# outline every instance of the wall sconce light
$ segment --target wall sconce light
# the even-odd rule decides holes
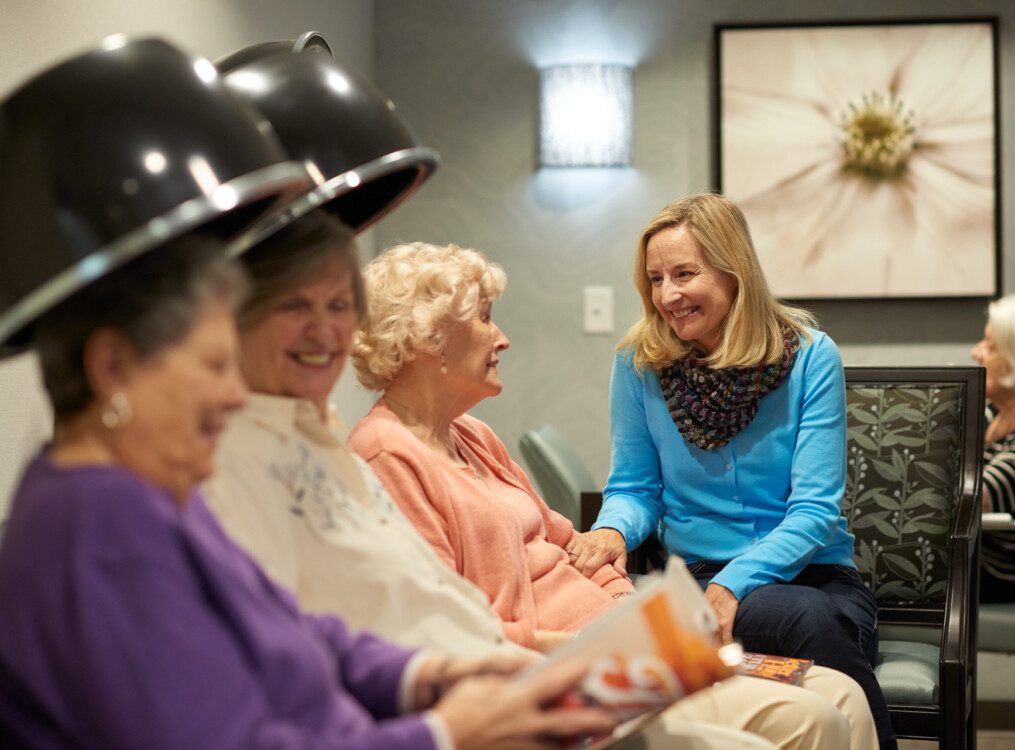
[[[628,166],[631,161],[632,101],[632,69],[623,65],[578,64],[547,67],[540,71],[540,165],[547,167],[601,167]]]

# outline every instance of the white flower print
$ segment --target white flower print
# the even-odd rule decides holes
[[[725,193],[743,208],[773,293],[785,297],[986,296],[995,293],[995,202],[994,89],[992,27],[985,23],[837,27],[724,30],[722,40],[722,185]]]

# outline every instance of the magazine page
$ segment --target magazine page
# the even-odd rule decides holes
[[[597,750],[609,747],[642,725],[649,718],[682,697],[734,674],[733,665],[725,663],[712,638],[716,626],[714,616],[701,590],[678,556],[669,558],[664,574],[650,576],[635,594],[621,599],[617,605],[567,643],[553,650],[545,660],[522,673],[519,680],[539,672],[548,665],[575,658],[590,666],[588,673],[580,686],[560,702],[565,705],[605,707],[627,724],[618,732],[603,738],[572,738],[564,747]]]

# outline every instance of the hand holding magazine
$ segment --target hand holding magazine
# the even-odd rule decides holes
[[[725,661],[712,636],[716,628],[715,618],[701,590],[678,556],[669,558],[664,574],[649,576],[644,585],[567,643],[554,650],[547,659],[522,673],[518,679],[523,679],[563,660],[579,660],[589,666],[589,671],[578,689],[567,695],[562,702],[566,705],[596,705],[613,711],[621,721],[629,721],[624,731],[605,738],[576,738],[566,747],[594,749],[607,748],[643,724],[658,712],[683,696],[709,686],[735,673],[733,665]],[[733,659],[735,664],[741,653],[737,646]]]

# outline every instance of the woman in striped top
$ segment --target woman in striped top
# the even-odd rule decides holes
[[[986,369],[987,422],[984,454],[983,511],[1015,513],[1015,295],[1008,295],[990,304],[983,338],[972,350],[973,359]],[[987,531],[983,535],[980,600],[986,602],[1015,601],[1015,532]]]

